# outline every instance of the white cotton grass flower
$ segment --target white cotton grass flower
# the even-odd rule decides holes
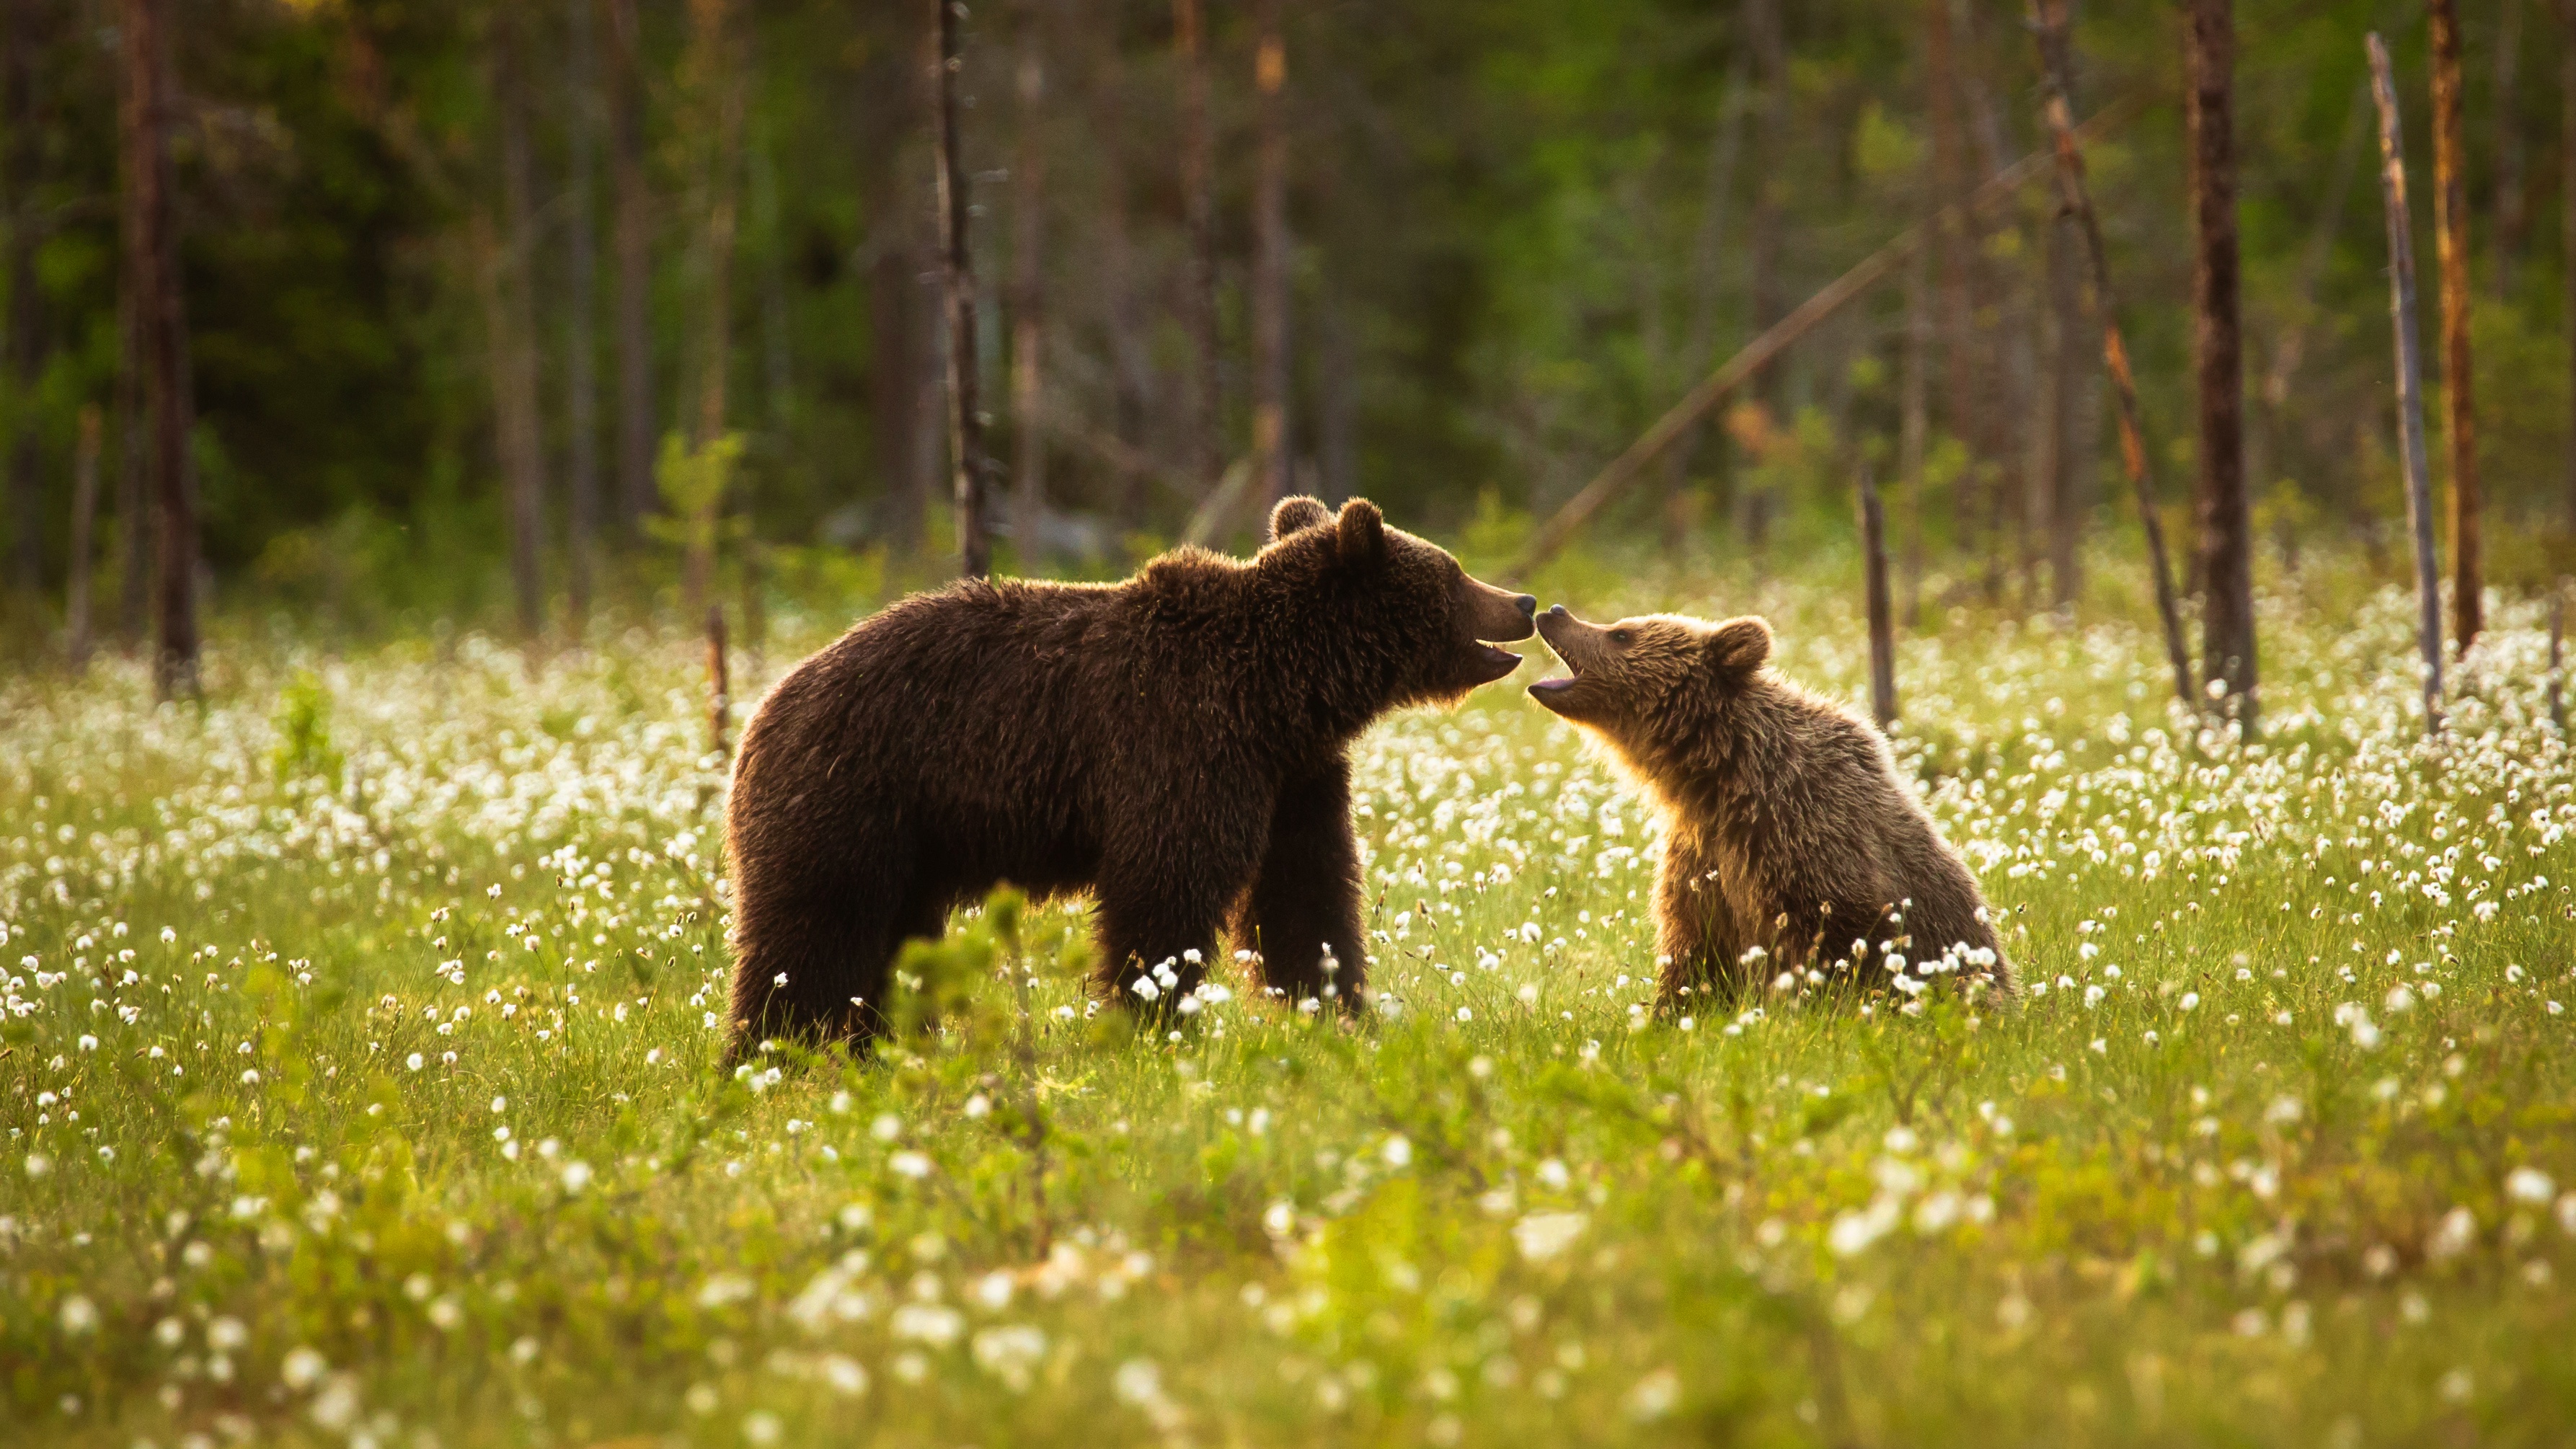
[[[1544,1262],[1562,1255],[1582,1234],[1589,1223],[1589,1216],[1581,1212],[1547,1212],[1528,1214],[1512,1227],[1513,1239],[1523,1259],[1532,1262]]]
[[[2507,1177],[2505,1187],[2507,1196],[2514,1201],[2534,1205],[2547,1205],[2554,1199],[2556,1192],[2554,1180],[2546,1173],[2528,1166],[2515,1168]]]

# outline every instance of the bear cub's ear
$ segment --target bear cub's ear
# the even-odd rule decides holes
[[[1269,540],[1274,543],[1311,527],[1330,521],[1333,515],[1320,501],[1308,496],[1293,496],[1282,499],[1272,510],[1269,521]]]
[[[1704,645],[1705,655],[1712,669],[1728,678],[1739,680],[1750,675],[1768,661],[1772,650],[1773,636],[1767,621],[1757,616],[1745,616],[1720,623],[1708,636]]]
[[[1386,547],[1382,514],[1376,505],[1364,499],[1353,499],[1345,504],[1338,518],[1336,551],[1340,561],[1347,565],[1375,564],[1384,557]]]

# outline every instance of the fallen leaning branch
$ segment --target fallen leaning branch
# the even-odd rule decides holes
[[[2038,38],[2050,93],[2044,110],[2052,133],[2061,205],[2077,221],[2083,238],[2102,330],[2105,361],[2119,404],[2119,433],[2124,469],[2134,490],[2148,550],[2161,626],[2179,697],[2187,708],[2198,708],[2189,656],[2183,635],[2155,487],[2144,442],[2141,409],[2118,318],[2118,299],[2110,279],[2105,242],[2091,198],[2079,139],[2071,118],[2067,15],[2063,0],[2043,0]]]
[[[1505,582],[1517,582],[1561,550],[1600,509],[1628,488],[1645,466],[1812,329],[1882,280],[1924,243],[1927,227],[1919,221],[1869,255],[1741,349],[1689,392],[1541,526],[1523,553],[1502,575]],[[1990,178],[1965,200],[1944,211],[1975,212],[2018,190],[2052,164],[2052,152],[2033,152]],[[2078,136],[2090,141],[2114,129],[2137,110],[2135,103],[2124,101],[2102,110],[2079,127]]]

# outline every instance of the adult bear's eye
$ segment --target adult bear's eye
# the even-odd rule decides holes
[[[1633,636],[1630,630],[1622,629],[1613,629],[1609,636],[1612,642],[1624,646],[1633,642]]]

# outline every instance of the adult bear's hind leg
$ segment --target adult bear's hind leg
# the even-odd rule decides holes
[[[822,1044],[845,1041],[856,1047],[875,1035],[882,1025],[881,1005],[895,940],[890,913],[881,901],[845,900],[827,907],[815,902],[754,901],[748,894],[737,904],[736,959],[731,998],[731,1038],[725,1062],[728,1068],[748,1059],[764,1039],[787,1038]]]

